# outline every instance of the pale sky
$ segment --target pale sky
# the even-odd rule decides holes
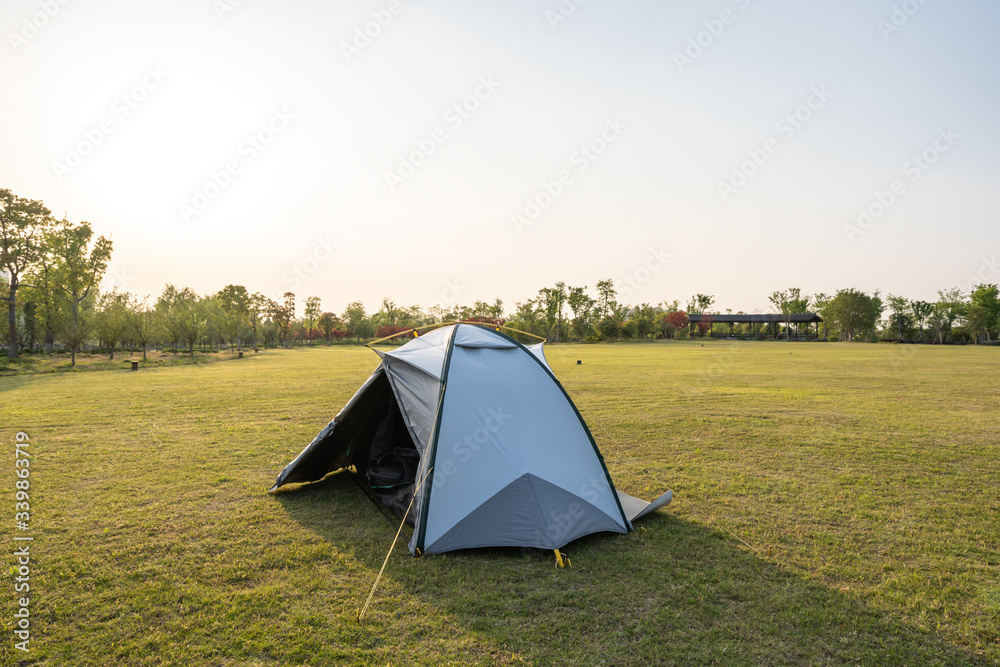
[[[358,298],[374,312],[385,295],[402,305],[465,304],[502,297],[507,309],[557,281],[588,286],[612,277],[626,303],[685,300],[695,292],[715,294],[718,309],[768,312],[767,294],[795,285],[810,294],[854,287],[934,301],[937,289],[1000,280],[1000,39],[1000,4],[983,0],[891,0],[539,1],[384,0],[360,2],[233,0],[5,0],[1,14],[0,185],[112,237],[115,249],[107,284],[155,297],[167,282],[209,294],[232,282],[271,295],[321,296],[324,309],[338,312]]]

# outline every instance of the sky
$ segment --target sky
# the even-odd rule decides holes
[[[849,287],[933,301],[939,289],[1000,281],[1000,40],[995,39],[1000,4],[983,0],[888,0],[538,1],[379,0],[361,2],[233,0],[5,0],[1,14],[0,185],[113,239],[114,253],[104,285],[155,298],[167,282],[210,294],[231,283],[277,298],[286,291],[321,298],[324,309],[338,312],[357,299],[374,312],[386,296],[401,305],[450,306],[503,298],[507,311],[557,281],[594,290],[597,280],[614,279],[621,302],[653,304],[712,293],[718,311],[769,312],[768,294],[793,286],[810,295]]]

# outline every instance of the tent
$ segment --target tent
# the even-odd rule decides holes
[[[270,493],[287,484],[315,481],[336,470],[353,467],[378,499],[415,527],[408,547],[412,554],[437,553],[475,547],[514,546],[556,550],[582,536],[601,531],[631,533],[633,521],[671,502],[669,491],[651,504],[616,490],[589,428],[546,362],[541,343],[527,347],[495,328],[459,323],[435,329],[390,351],[376,350],[382,362],[340,412],[280,474]]]

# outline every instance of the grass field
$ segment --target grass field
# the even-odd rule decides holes
[[[557,570],[551,552],[481,550],[413,559],[398,545],[364,625],[354,620],[396,530],[344,474],[277,497],[264,494],[278,473],[343,405],[378,362],[372,351],[343,347],[280,351],[215,364],[0,378],[6,468],[2,488],[14,488],[14,433],[27,431],[31,444],[31,654],[12,650],[13,570],[5,587],[0,665],[219,665],[450,664],[1000,665],[1000,349],[811,343],[730,343],[712,342],[549,346],[550,363],[590,426],[619,488],[648,499],[671,487],[677,499],[629,535],[596,534],[566,547],[574,567]],[[6,525],[13,526],[13,497],[8,490]]]

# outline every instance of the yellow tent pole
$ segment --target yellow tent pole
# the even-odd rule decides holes
[[[402,331],[367,343],[364,347],[370,347],[390,339],[400,337],[411,333],[415,334],[420,331],[431,328],[453,325],[454,324],[466,324],[503,329],[511,331],[538,339],[544,342],[546,338],[541,336],[503,325],[490,324],[485,322],[463,321],[453,321],[449,322],[435,323]]]

